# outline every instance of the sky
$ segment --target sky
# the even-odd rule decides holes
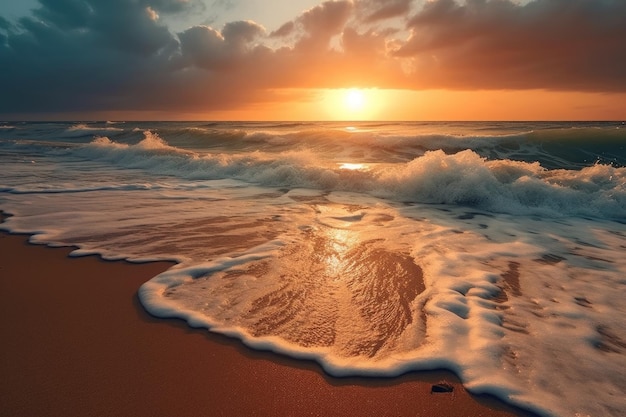
[[[298,0],[6,0],[0,3],[0,120],[480,120],[626,120],[626,0],[336,0],[332,1]]]

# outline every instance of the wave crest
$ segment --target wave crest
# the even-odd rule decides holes
[[[143,140],[133,145],[120,144],[105,137],[97,137],[92,143],[78,151],[89,158],[100,159],[125,167],[145,169],[155,173],[190,179],[206,180],[232,178],[262,185],[290,188],[310,188],[332,191],[364,192],[398,202],[414,203],[454,204],[502,213],[556,216],[563,214],[624,219],[626,211],[626,169],[599,163],[579,170],[547,169],[537,162],[526,162],[510,160],[490,160],[469,149],[449,154],[441,150],[429,151],[407,162],[362,164],[367,168],[350,170],[340,168],[342,164],[310,149],[292,150],[272,153],[263,151],[220,153],[198,153],[171,146],[154,132],[145,131]]]

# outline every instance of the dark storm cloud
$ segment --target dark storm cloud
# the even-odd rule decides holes
[[[233,108],[245,103],[272,101],[271,89],[373,86],[382,88],[519,89],[558,89],[576,91],[626,91],[626,0],[537,0],[524,5],[508,0],[441,0],[424,2],[367,0],[327,1],[305,11],[269,35],[261,25],[251,21],[230,22],[220,29],[199,25],[175,34],[165,25],[163,17],[174,13],[181,17],[203,6],[201,0],[42,0],[31,16],[12,23],[0,17],[0,113],[95,111],[204,111]]]
[[[145,6],[149,6],[160,12],[165,13],[179,13],[191,10],[202,10],[205,8],[204,3],[198,0],[142,0],[142,4]]]
[[[1,16],[0,17],[0,46],[5,45],[8,40],[8,37],[6,33],[7,32],[11,31],[13,29],[13,25],[7,20]]]
[[[85,110],[94,110],[124,106],[127,100],[134,101],[132,94],[155,82],[168,67],[168,54],[177,47],[178,42],[165,27],[154,21],[146,6],[134,1],[110,0],[105,1],[43,0],[40,8],[33,12],[33,17],[24,18],[19,21],[20,30],[8,33],[8,40],[0,49],[3,76],[0,80],[0,86],[4,96],[0,103],[0,112]]]

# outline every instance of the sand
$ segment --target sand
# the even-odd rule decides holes
[[[70,250],[28,244],[27,236],[0,234],[0,335],[0,416],[7,416],[236,416],[295,416],[308,415],[331,416],[520,416],[529,415],[491,398],[471,396],[451,373],[443,372],[413,373],[390,379],[355,378],[331,378],[314,363],[294,360],[271,353],[251,350],[237,341],[199,329],[191,329],[181,321],[156,319],[147,314],[139,304],[136,294],[140,284],[169,267],[167,263],[131,264],[127,262],[108,262],[94,256],[75,258],[67,257]],[[453,386],[453,392],[432,393],[432,385],[444,380]]]

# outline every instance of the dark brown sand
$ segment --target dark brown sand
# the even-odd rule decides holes
[[[391,379],[332,378],[324,374],[316,364],[294,360],[270,353],[253,351],[235,340],[189,328],[181,321],[156,319],[146,314],[137,300],[136,291],[141,284],[168,267],[166,263],[131,264],[124,262],[107,262],[96,257],[68,258],[69,249],[53,249],[27,243],[27,237],[0,233],[0,387],[0,416],[254,416],[295,416],[308,415],[331,416],[504,416],[527,415],[490,398],[469,396],[454,376],[446,372],[414,373]],[[432,385],[444,380],[453,385],[453,393],[431,393]]]

